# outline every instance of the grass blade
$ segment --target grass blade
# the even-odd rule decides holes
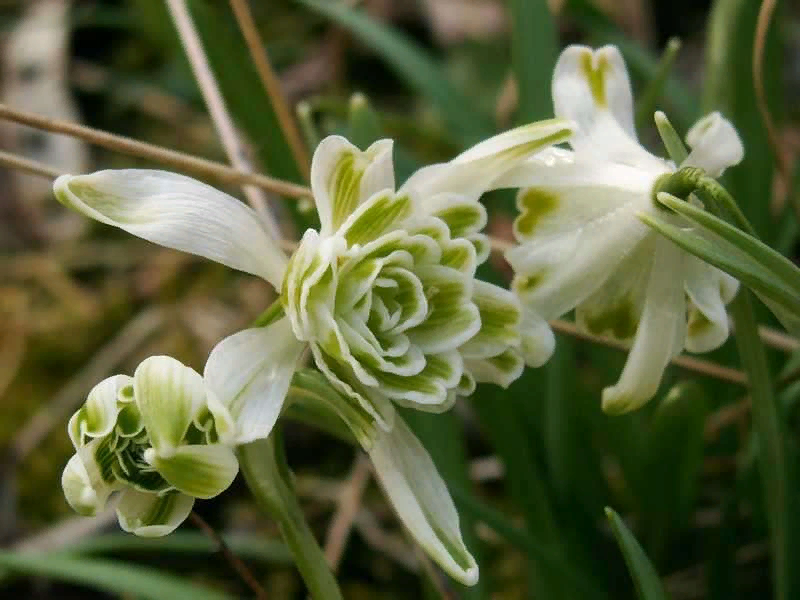
[[[461,93],[448,82],[443,71],[435,61],[403,34],[371,19],[364,14],[352,10],[342,3],[316,0],[297,0],[304,6],[330,19],[351,32],[363,42],[378,52],[397,74],[419,93],[427,98],[437,109],[459,143],[463,145],[471,145],[491,135],[494,129],[490,117],[477,109],[467,96]]]
[[[26,554],[0,552],[0,567],[15,573],[58,580],[92,588],[106,592],[151,600],[162,600],[166,598],[192,598],[192,600],[229,600],[233,597],[224,593],[195,585],[179,577],[152,568],[115,561],[90,557],[76,557],[60,555]]]
[[[622,552],[634,583],[640,600],[669,600],[664,589],[659,576],[637,540],[616,512],[610,508],[606,508],[605,511],[613,532]]]

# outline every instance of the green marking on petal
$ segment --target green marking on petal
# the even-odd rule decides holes
[[[446,208],[433,214],[441,219],[446,223],[450,230],[450,236],[455,239],[476,231],[480,229],[485,222],[485,210],[482,205],[476,202],[457,204]]]
[[[689,317],[687,327],[687,333],[689,337],[703,336],[709,329],[713,329],[715,325],[700,311],[694,307],[691,307],[689,311]]]
[[[194,445],[179,447],[173,456],[166,458],[161,458],[156,455],[150,457],[153,465],[169,484],[189,496],[206,499],[214,497],[229,487],[238,472],[238,462],[232,448],[222,445]]]
[[[521,237],[529,237],[533,235],[536,228],[543,217],[557,209],[559,205],[559,197],[555,192],[541,188],[531,187],[520,192],[517,201],[517,205],[521,213],[516,219],[514,223],[515,233]]]
[[[371,198],[357,214],[353,220],[345,224],[343,234],[349,246],[366,243],[376,239],[391,229],[399,222],[410,216],[413,209],[411,199],[407,196],[395,196],[388,193]]]
[[[616,304],[607,308],[605,311],[594,314],[584,314],[584,323],[589,332],[595,335],[603,335],[609,332],[616,338],[622,340],[630,339],[635,335],[638,325],[638,317],[635,310],[634,305],[629,299],[622,299]]]
[[[543,270],[529,275],[518,275],[513,278],[511,286],[513,291],[521,295],[533,292],[537,287],[543,283],[546,278],[547,272]]]
[[[518,369],[520,361],[518,355],[511,350],[508,350],[496,356],[485,360],[498,370],[504,373],[510,373]]]
[[[360,191],[360,185],[364,171],[355,168],[356,158],[354,152],[343,152],[332,170],[328,186],[330,196],[333,200],[333,212],[332,216],[333,228],[337,229],[358,206]]]
[[[605,77],[610,66],[606,57],[604,54],[600,54],[596,67],[593,63],[593,54],[590,50],[586,50],[581,57],[581,67],[585,76],[591,92],[596,104],[602,108],[606,108],[608,104],[605,86]]]

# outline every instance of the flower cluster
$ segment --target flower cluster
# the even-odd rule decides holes
[[[575,121],[579,128],[569,141],[572,150],[554,148],[538,154],[499,178],[495,185],[521,188],[517,199],[520,213],[513,227],[519,245],[505,254],[516,274],[512,287],[526,309],[526,320],[537,324],[533,348],[553,347],[552,333],[544,322],[575,309],[577,324],[589,332],[633,343],[619,382],[603,391],[603,408],[609,412],[622,412],[639,407],[655,395],[665,367],[680,351],[705,352],[720,346],[729,336],[725,305],[736,295],[738,281],[683,251],[639,221],[638,214],[649,213],[676,220],[655,199],[661,180],[676,170],[675,164],[652,155],[637,142],[633,121],[633,99],[624,61],[616,48],[610,45],[595,51],[583,46],[571,46],[562,53],[554,72],[552,87],[555,114]],[[698,166],[714,178],[743,159],[743,147],[733,126],[716,112],[701,119],[686,135],[691,152],[681,166]],[[550,357],[537,351],[526,355],[527,363],[538,367]]]
[[[614,413],[636,408],[654,396],[667,363],[680,351],[704,352],[720,346],[729,335],[725,306],[736,293],[738,281],[686,253],[642,223],[638,216],[649,213],[684,224],[658,204],[656,196],[677,165],[650,154],[638,143],[633,125],[632,96],[625,64],[616,48],[569,47],[562,53],[554,72],[552,89],[556,118],[514,129],[484,141],[448,162],[421,168],[399,187],[395,185],[391,140],[381,140],[362,151],[340,136],[329,136],[316,148],[311,167],[311,191],[320,220],[319,230],[309,229],[290,258],[266,232],[255,212],[228,195],[183,175],[151,170],[106,171],[57,179],[54,192],[62,203],[90,217],[156,243],[199,255],[265,279],[281,294],[261,324],[224,338],[211,352],[202,376],[167,356],[147,359],[132,377],[114,376],[98,385],[68,426],[77,452],[64,470],[63,485],[68,501],[81,514],[94,514],[114,491],[122,491],[118,511],[123,528],[144,536],[168,533],[188,515],[194,499],[215,496],[229,485],[239,468],[232,447],[269,436],[295,385],[341,417],[370,456],[390,501],[415,538],[452,576],[469,585],[477,580],[478,568],[461,539],[457,511],[429,455],[396,413],[395,404],[441,413],[483,381],[507,387],[529,366],[545,364],[556,342],[547,321],[574,310],[579,327],[633,344],[619,382],[603,391],[603,407]],[[487,214],[479,199],[486,190],[520,187],[514,233],[518,243],[505,254],[515,273],[510,291],[475,278],[477,267],[488,259]],[[687,135],[691,152],[681,166],[699,167],[714,178],[743,158],[743,147],[732,125],[715,112],[701,120]],[[317,371],[299,369],[302,358],[310,352]],[[552,146],[567,141],[572,150]]]
[[[78,514],[92,516],[102,509],[113,492],[121,492],[116,509],[120,525],[126,531],[148,537],[165,535],[175,529],[190,513],[195,498],[207,499],[216,496],[229,486],[238,472],[238,463],[232,448],[219,442],[217,422],[208,409],[208,399],[202,377],[192,369],[167,356],[154,356],[140,363],[133,376],[118,375],[107,378],[93,388],[84,404],[69,420],[68,431],[76,452],[63,471],[62,484],[67,501]]]

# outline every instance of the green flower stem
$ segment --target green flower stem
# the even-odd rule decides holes
[[[252,327],[264,327],[276,321],[285,315],[280,295],[276,300],[255,319],[252,324]]]
[[[759,337],[752,304],[751,291],[742,288],[730,308],[736,331],[735,337],[742,363],[747,373],[751,391],[753,419],[757,437],[760,469],[764,487],[766,513],[769,529],[774,581],[777,591],[776,598],[786,598],[785,585],[789,578],[789,534],[790,528],[789,511],[794,510],[789,504],[788,487],[789,466],[786,459],[786,448],[784,444],[784,435],[777,402],[774,393],[764,348]]]
[[[287,545],[312,597],[316,600],[341,600],[342,596],[335,578],[319,545],[306,520],[293,488],[292,477],[285,460],[278,429],[267,439],[255,441],[239,447],[237,452],[242,473],[259,507],[277,521],[281,534]]]

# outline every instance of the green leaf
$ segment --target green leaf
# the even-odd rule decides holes
[[[75,543],[65,550],[63,554],[140,554],[145,555],[212,554],[218,551],[217,545],[205,534],[191,531],[177,531],[163,538],[146,538],[117,533],[96,536]],[[288,565],[292,564],[291,556],[282,541],[251,535],[236,535],[222,535],[227,545],[234,554],[240,558],[274,564]]]
[[[711,264],[731,274],[768,301],[775,303],[791,315],[800,315],[800,270],[788,260],[758,240],[711,214],[688,203],[666,194],[659,194],[659,201],[687,219],[699,228],[696,232],[676,226],[656,217],[640,214],[640,219],[684,249]]]
[[[233,597],[223,593],[195,585],[179,577],[155,569],[122,562],[91,557],[76,557],[60,555],[27,554],[6,552],[0,552],[0,567],[15,573],[48,578],[71,583],[111,593],[152,600],[163,600],[167,598],[190,598],[194,600],[228,600]]]
[[[192,15],[202,39],[212,69],[221,89],[226,103],[234,118],[253,144],[262,167],[273,176],[297,182],[302,182],[301,170],[295,163],[290,147],[283,134],[277,116],[256,72],[246,46],[227,3],[208,0],[194,0],[190,3]]]
[[[471,145],[489,136],[494,130],[490,117],[476,108],[468,96],[461,93],[448,82],[442,69],[435,61],[403,34],[371,19],[362,13],[351,10],[344,3],[316,0],[297,0],[302,4],[312,10],[327,17],[348,30],[363,42],[377,51],[395,72],[419,93],[427,98],[438,110],[454,136],[462,145]]]
[[[677,38],[670,38],[662,54],[655,72],[636,102],[635,118],[636,128],[641,131],[647,123],[649,124],[658,105],[666,83],[670,73],[681,47],[681,41]]]
[[[510,20],[512,27],[512,65],[518,88],[518,107],[516,115],[517,122],[521,124],[552,117],[553,109],[549,93],[542,92],[549,89],[558,49],[557,28],[546,0],[509,0]]]
[[[742,209],[762,239],[772,242],[778,229],[769,212],[774,165],[766,131],[757,107],[753,79],[752,55],[755,38],[755,25],[761,4],[761,0],[717,0],[713,3],[707,26],[705,79],[703,93],[703,112],[718,110],[736,126],[745,146],[745,162],[726,174],[725,181],[734,196],[742,202]],[[766,39],[764,61],[764,81],[771,112],[781,111],[776,101],[781,97],[780,86],[782,75],[781,49],[776,25],[781,19],[776,15]]]
[[[667,600],[668,598],[657,572],[634,536],[616,512],[608,506],[605,511],[615,537],[622,552],[630,574],[633,580],[640,600]]]

